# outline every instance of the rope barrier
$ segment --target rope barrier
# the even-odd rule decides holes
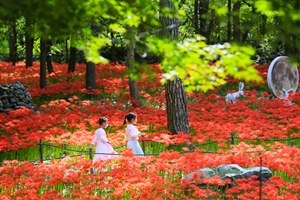
[[[66,144],[63,144],[63,146],[51,145],[52,144],[43,143],[41,139],[40,138],[39,147],[40,161],[42,162],[47,160],[56,159],[61,159],[65,157],[66,157],[66,152],[72,152],[79,153],[79,155],[67,155],[71,157],[72,157],[84,155],[90,155],[90,160],[92,156],[93,155],[104,155],[119,156],[123,156],[124,154],[101,153],[97,153],[93,152],[89,149],[89,151],[85,150],[77,150],[66,148]],[[230,140],[231,140],[231,144],[234,144],[234,139],[239,139],[239,141],[249,141],[253,140],[260,141],[291,141],[291,146],[295,147],[300,148],[300,146],[298,146],[294,144],[294,140],[300,139],[300,137],[283,139],[262,139],[258,138],[252,139],[241,139],[237,136],[234,135],[234,133],[231,133],[231,137],[225,139],[229,141]],[[63,155],[58,158],[53,158],[49,159],[43,157],[43,152],[46,153],[43,151],[43,147],[47,147],[46,152],[51,147],[56,148],[61,150]],[[190,149],[193,147],[193,148],[212,144],[217,144],[219,143],[215,141],[211,141],[201,144],[170,144],[170,147],[186,147]],[[143,149],[145,154],[135,154],[135,156],[158,156],[160,152],[158,153],[146,153],[145,148],[145,142],[149,142],[159,144],[164,144],[161,142],[153,141],[148,139],[144,139],[144,137],[142,137],[142,143]],[[195,149],[194,149],[187,151],[176,151],[182,154],[195,152]],[[210,151],[196,151],[197,152],[215,154],[219,154],[219,152],[215,151],[216,152]],[[244,153],[263,153],[266,151],[247,151]],[[119,149],[123,147],[126,147],[126,145],[121,145],[113,148],[115,149]],[[151,150],[152,148],[152,143],[150,148]],[[18,160],[21,161],[27,161],[25,160]],[[9,151],[12,152],[16,152],[14,151]],[[36,162],[34,161],[29,161],[32,162]],[[2,164],[4,163],[0,163],[0,165]],[[17,150],[16,153],[17,155]]]

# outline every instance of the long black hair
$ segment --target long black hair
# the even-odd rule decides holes
[[[108,121],[106,117],[100,117],[98,121],[98,122],[101,126],[101,124]]]
[[[129,122],[133,121],[132,120],[132,119],[136,119],[137,115],[135,113],[131,112],[129,113],[125,116],[124,122],[124,126],[126,124],[126,120]]]

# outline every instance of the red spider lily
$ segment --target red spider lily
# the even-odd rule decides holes
[[[266,84],[266,80],[261,83],[252,83],[246,86],[244,99],[239,99],[236,104],[225,104],[224,96],[216,95],[218,89],[212,90],[207,94],[199,93],[188,93],[189,124],[191,128],[191,134],[185,134],[171,135],[167,130],[164,90],[160,83],[161,77],[160,65],[151,65],[152,69],[157,73],[157,77],[150,77],[152,82],[144,81],[148,78],[146,74],[142,74],[143,80],[137,80],[141,96],[147,103],[139,108],[130,107],[124,110],[124,105],[130,105],[131,100],[129,95],[127,78],[121,76],[127,68],[123,64],[97,65],[97,89],[92,93],[102,95],[114,95],[114,101],[104,99],[88,101],[75,96],[66,100],[51,100],[40,107],[39,114],[25,108],[0,114],[0,150],[15,150],[36,145],[40,138],[44,141],[59,145],[65,143],[72,145],[89,145],[93,137],[99,117],[104,116],[108,118],[110,127],[107,131],[107,136],[114,147],[126,144],[123,122],[125,114],[131,111],[137,113],[139,120],[137,126],[139,130],[145,134],[145,139],[169,144],[188,143],[204,144],[208,141],[214,141],[219,143],[219,148],[218,154],[203,154],[201,149],[192,153],[180,154],[176,152],[165,152],[156,157],[151,156],[135,157],[128,148],[116,159],[94,163],[81,157],[73,158],[67,157],[62,160],[52,160],[51,165],[41,164],[34,165],[28,162],[6,161],[0,169],[1,177],[0,182],[1,198],[15,199],[17,197],[24,199],[66,199],[70,198],[91,199],[98,199],[102,191],[108,191],[107,199],[116,198],[157,199],[232,198],[247,199],[259,199],[259,182],[253,179],[237,181],[238,186],[229,188],[224,195],[208,189],[202,189],[182,181],[182,175],[207,167],[214,168],[222,164],[237,164],[244,167],[250,167],[259,166],[261,154],[263,158],[263,166],[270,168],[275,173],[269,181],[263,183],[263,199],[299,199],[299,172],[300,164],[299,159],[300,153],[297,147],[289,147],[280,143],[268,144],[263,143],[264,139],[299,137],[300,122],[299,118],[300,108],[297,103],[300,99],[300,94],[296,93],[290,96],[292,102],[297,102],[290,106],[284,106],[282,100],[276,99],[272,101],[263,97],[270,96],[265,92],[261,95],[250,87]],[[0,83],[12,83],[16,80],[28,86],[28,90],[35,99],[43,95],[69,94],[76,93],[89,93],[84,84],[85,70],[85,64],[76,65],[76,72],[67,74],[67,65],[54,63],[55,73],[46,76],[49,83],[46,89],[39,89],[39,63],[34,63],[33,68],[25,69],[24,63],[19,63],[12,69],[11,64],[3,62],[0,65]],[[233,131],[241,142],[228,148],[226,142]],[[203,182],[219,187],[225,184],[216,177]],[[266,78],[267,65],[256,66],[261,75]],[[250,145],[245,141],[249,139],[260,139],[261,145]],[[237,83],[240,81],[228,78],[228,83]],[[284,181],[282,177],[278,176],[275,172],[287,177],[289,181]],[[89,174],[92,167],[97,169],[94,175]],[[189,194],[184,193],[187,186],[191,189]],[[64,192],[58,189],[61,185],[65,186]]]

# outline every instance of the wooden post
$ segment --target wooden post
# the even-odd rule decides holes
[[[291,143],[291,147],[295,146],[294,145],[294,141],[292,139]]]
[[[235,142],[234,141],[235,135],[234,137],[234,132],[232,132],[231,135],[231,143],[233,146]]]
[[[93,158],[92,155],[92,148],[89,148],[89,155],[91,162]],[[94,174],[94,171],[92,167],[90,170],[91,174]]]
[[[40,146],[39,150],[40,154],[40,160],[42,164],[43,162],[43,145],[41,137],[40,139],[39,148]]]
[[[64,156],[62,157],[66,157],[67,153],[66,155],[66,143],[63,144],[64,152]]]
[[[260,174],[259,172],[260,176],[259,180],[260,182],[259,195],[259,199],[262,200],[262,156],[260,156]]]
[[[94,159],[92,157],[92,148],[89,149],[89,154],[90,160]]]
[[[142,149],[144,153],[144,156],[146,154],[145,149],[145,144],[144,135],[142,135]]]

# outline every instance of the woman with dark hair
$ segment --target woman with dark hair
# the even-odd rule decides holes
[[[141,148],[138,141],[138,136],[139,138],[140,133],[136,127],[134,125],[137,121],[137,115],[134,113],[131,112],[126,115],[124,120],[124,124],[127,124],[126,131],[126,135],[128,140],[127,144],[127,148],[131,148],[134,155],[144,155],[144,153]]]
[[[96,154],[93,159],[93,163],[94,162],[99,159],[105,160],[108,159],[109,159],[113,156],[108,154],[114,154],[116,153],[113,148],[109,143],[108,139],[106,137],[106,133],[104,129],[107,128],[108,124],[108,122],[107,118],[103,117],[101,117],[98,122],[100,126],[101,127],[97,129],[95,133],[95,136],[91,144],[91,147],[89,148],[93,149],[94,145],[97,144],[96,149]]]

